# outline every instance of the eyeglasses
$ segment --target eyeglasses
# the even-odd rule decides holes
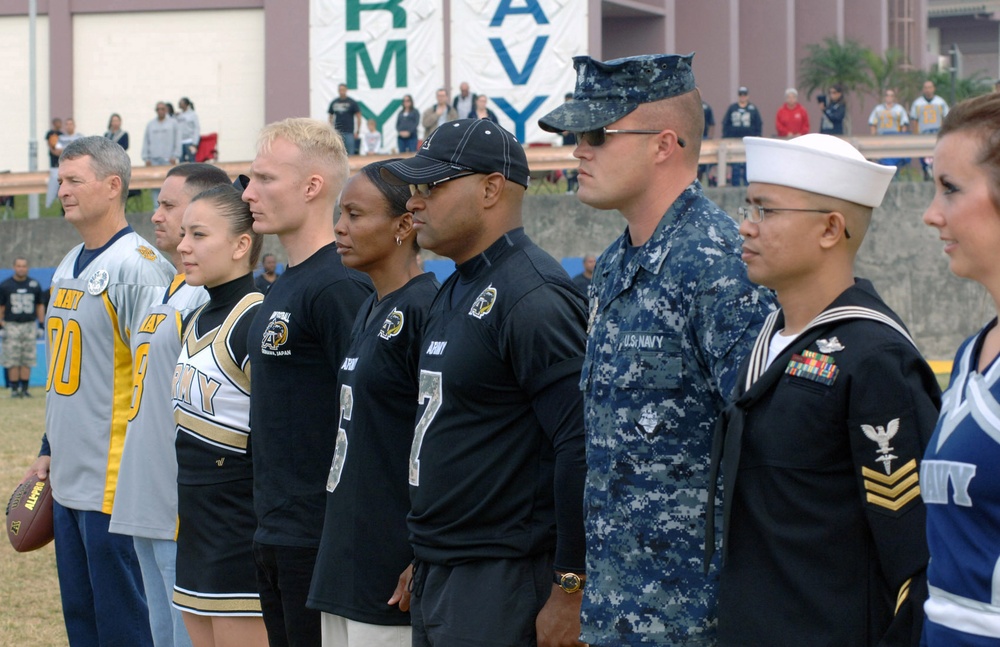
[[[606,141],[606,136],[610,134],[659,134],[662,130],[640,130],[618,129],[608,129],[603,127],[598,129],[574,133],[579,143],[586,143],[593,147],[598,147],[603,145]],[[681,148],[685,148],[685,143],[683,139],[678,137],[677,142]]]
[[[433,188],[449,181],[476,174],[476,171],[466,171],[431,182],[416,184],[409,184],[409,189],[412,197],[419,195],[424,198],[429,198]]]
[[[738,207],[737,212],[741,219],[746,220],[752,223],[759,223],[763,221],[766,215],[770,215],[779,212],[792,212],[823,213],[821,214],[831,213],[831,210],[813,209],[779,208],[766,208],[760,205],[750,205]],[[851,235],[845,226],[845,238],[850,239]]]

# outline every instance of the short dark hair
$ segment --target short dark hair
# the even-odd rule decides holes
[[[232,183],[229,176],[218,167],[205,163],[184,163],[170,168],[165,177],[181,177],[185,179],[184,186],[192,197],[193,196],[215,186]]]

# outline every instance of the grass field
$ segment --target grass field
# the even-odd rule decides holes
[[[49,647],[66,647],[68,643],[63,623],[57,583],[53,543],[32,553],[17,554],[4,536],[0,541],[0,586],[0,645],[32,644]],[[36,387],[32,399],[10,399],[7,390],[0,390],[0,496],[5,507],[7,498],[21,480],[26,469],[36,457],[44,425],[44,392]]]

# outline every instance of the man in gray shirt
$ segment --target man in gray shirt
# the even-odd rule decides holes
[[[141,156],[147,166],[175,165],[181,155],[181,134],[176,120],[168,115],[166,104],[161,101],[156,104],[156,117],[147,124],[143,140]],[[159,197],[160,189],[152,189],[153,208],[156,208]]]
[[[176,120],[168,117],[165,102],[157,102],[156,107],[156,117],[147,124],[143,141],[142,156],[146,166],[176,164],[181,152],[180,134]]]

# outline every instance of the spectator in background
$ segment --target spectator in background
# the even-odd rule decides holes
[[[935,84],[929,80],[923,84],[922,95],[913,102],[910,109],[911,128],[912,132],[923,135],[936,134],[940,129],[943,121],[949,110],[949,106],[945,100],[936,94]],[[931,169],[932,157],[924,157],[920,159],[925,181],[933,180]]]
[[[331,101],[328,108],[329,122],[342,137],[348,154],[352,155],[356,154],[356,142],[360,134],[361,124],[361,112],[359,104],[352,98],[348,96],[348,86],[342,83],[338,87],[338,97]]]
[[[261,274],[256,277],[255,282],[256,288],[262,293],[266,295],[275,281],[277,280],[280,275],[277,271],[277,262],[274,253],[265,253],[262,257],[261,263],[263,270]]]
[[[778,136],[784,138],[789,138],[807,134],[810,129],[808,113],[798,101],[798,91],[794,88],[788,88],[785,92],[785,102],[777,111],[775,123]]]
[[[8,383],[12,398],[31,398],[28,388],[31,370],[36,363],[36,332],[44,323],[47,293],[36,280],[28,275],[29,264],[25,257],[15,257],[13,264],[14,275],[0,283],[0,329],[5,332],[0,357],[3,366],[10,370]]]
[[[467,115],[468,118],[477,119],[486,119],[495,123],[499,123],[496,115],[492,110],[487,107],[488,97],[485,95],[477,95],[474,103],[475,105],[474,109]]]
[[[424,139],[428,138],[434,130],[444,123],[455,120],[459,118],[459,114],[455,108],[448,104],[447,92],[443,88],[436,91],[436,104],[423,112],[422,117],[422,124],[424,128]]]
[[[58,149],[60,153],[71,143],[83,137],[84,136],[76,132],[74,119],[72,117],[65,119],[65,131],[58,136]]]
[[[119,113],[112,113],[109,119],[108,129],[104,135],[104,137],[120,145],[124,150],[128,150],[129,146],[129,137],[127,132],[122,129],[122,121]]]
[[[172,103],[168,102],[164,102],[167,110],[167,116],[172,119],[175,118],[175,109]]]
[[[843,123],[846,116],[846,105],[844,101],[842,86],[838,84],[834,84],[829,87],[827,94],[818,96],[817,100],[823,108],[820,126],[820,134],[844,135]]]
[[[894,135],[904,132],[909,123],[905,109],[896,102],[895,90],[889,89],[884,92],[884,101],[873,109],[869,117],[870,133],[874,135]]]
[[[470,88],[467,82],[460,83],[460,93],[453,98],[452,105],[456,111],[458,118],[464,118],[469,115],[476,108],[476,100],[478,95],[470,92]]]
[[[147,124],[144,136],[141,156],[146,166],[175,165],[180,157],[181,153],[181,140],[177,121],[168,115],[168,104],[162,101],[155,104],[156,117]],[[158,203],[160,189],[151,190],[154,209]]]
[[[593,276],[593,272],[596,265],[596,255],[592,253],[587,253],[583,259],[583,272],[573,277],[573,282],[581,291],[584,295],[588,295]]]
[[[58,185],[58,172],[59,156],[62,148],[58,146],[59,138],[62,134],[62,120],[59,118],[52,118],[52,128],[45,135],[45,137],[49,152],[50,162],[49,179],[47,189],[45,207],[50,207],[57,197]]]
[[[361,140],[360,155],[376,155],[382,153],[382,136],[378,128],[377,121],[373,118],[367,119],[367,130]]]
[[[193,104],[188,97],[182,97],[179,101],[179,107],[181,111],[176,117],[180,131],[181,145],[181,162],[194,162],[200,137],[200,121]]]
[[[181,147],[177,121],[169,117],[166,103],[158,102],[155,109],[156,117],[148,123],[145,132],[141,156],[146,166],[173,165],[177,163],[181,153]]]
[[[703,134],[703,141],[712,138],[715,124],[714,115],[712,108],[706,101],[702,100],[702,107],[705,123]],[[698,171],[699,179],[706,185],[715,186],[717,183],[712,173],[715,165],[707,164],[700,164]]]
[[[738,100],[729,106],[722,123],[722,138],[741,138],[747,136],[762,136],[762,119],[756,106],[749,101],[749,92],[747,87],[741,86],[738,90]],[[746,163],[734,163],[730,165],[732,186],[746,186]]]
[[[909,120],[905,109],[896,102],[895,90],[887,89],[884,94],[884,101],[873,109],[869,118],[870,131],[872,135],[898,135],[908,131]],[[908,158],[884,158],[877,160],[882,164],[897,167],[897,171],[911,162]]]
[[[397,114],[396,126],[397,136],[397,148],[399,153],[412,152],[416,152],[418,137],[418,128],[420,116],[414,105],[412,95],[406,93],[402,99],[402,106],[400,110]]]

